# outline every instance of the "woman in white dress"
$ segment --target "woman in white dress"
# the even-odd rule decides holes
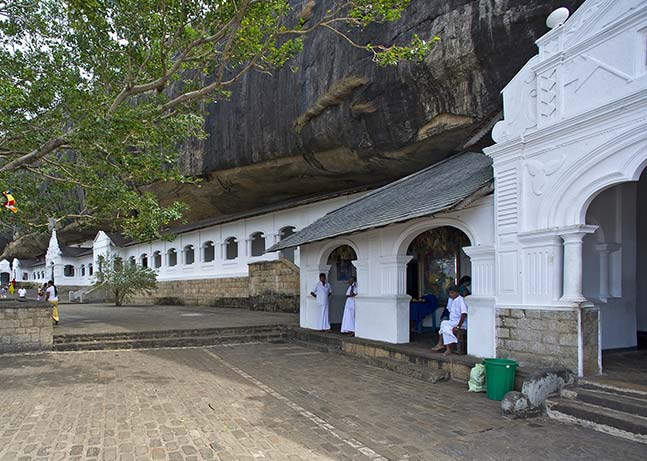
[[[341,328],[341,333],[345,334],[347,333],[354,337],[355,327],[355,298],[358,294],[356,282],[354,278],[350,277],[348,281],[349,286],[346,292],[346,299]]]

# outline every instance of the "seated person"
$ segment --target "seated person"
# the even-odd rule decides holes
[[[470,295],[471,295],[471,277],[467,275],[465,276],[464,276],[460,279],[458,289],[459,287],[459,294],[464,298],[465,298]]]
[[[449,320],[445,320],[441,322],[439,333],[439,339],[438,344],[431,350],[438,351],[445,349],[445,355],[450,355],[453,351],[453,344],[457,344],[458,340],[455,333],[458,329],[462,328],[467,318],[467,307],[463,298],[459,293],[459,288],[453,285],[448,288],[448,294],[449,298],[447,306],[449,313]]]

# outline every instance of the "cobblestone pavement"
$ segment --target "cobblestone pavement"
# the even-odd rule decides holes
[[[220,308],[204,306],[126,306],[118,307],[108,304],[63,304],[59,306],[60,324],[54,328],[54,334],[76,334],[147,331],[177,329],[211,328],[249,326],[287,323],[298,324],[298,314],[276,313],[252,311],[245,309]]]
[[[647,447],[580,427],[564,425],[543,418],[520,422],[505,419],[498,415],[498,405],[481,395],[469,394],[460,383],[430,384],[369,366],[353,358],[317,352],[290,344],[252,344],[206,348],[57,353],[0,357],[0,460],[96,460],[203,459],[236,460],[350,460],[550,459],[645,459]]]

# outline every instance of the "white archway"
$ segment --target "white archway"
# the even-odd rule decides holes
[[[643,125],[612,139],[598,147],[564,170],[557,180],[556,185],[546,194],[541,203],[537,215],[544,218],[538,227],[549,228],[584,224],[588,207],[598,194],[615,185],[631,181],[637,181],[647,165],[647,126]]]
[[[406,230],[402,231],[398,239],[395,240],[393,247],[393,254],[400,256],[406,255],[407,250],[412,241],[418,236],[426,231],[441,227],[453,227],[458,229],[466,235],[470,241],[471,245],[476,245],[480,243],[476,238],[476,233],[471,230],[469,226],[462,221],[454,218],[430,218],[428,221],[418,222],[407,227]]]

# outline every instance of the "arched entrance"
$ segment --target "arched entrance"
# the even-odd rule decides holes
[[[354,249],[348,245],[341,245],[333,250],[327,259],[327,263],[330,267],[328,278],[333,293],[330,299],[329,310],[329,320],[333,329],[339,330],[343,316],[343,312],[346,299],[345,294],[348,287],[348,280],[351,276],[356,278],[356,268],[351,262],[357,260],[357,255]]]
[[[412,299],[410,310],[410,319],[412,323],[412,328],[419,334],[424,330],[438,325],[439,318],[448,299],[447,288],[453,284],[458,285],[462,278],[471,276],[471,266],[470,259],[461,248],[471,245],[467,235],[459,229],[451,226],[443,226],[428,230],[420,234],[412,240],[407,249],[407,255],[413,257],[407,265],[406,282],[407,293]],[[433,312],[435,301],[441,307]]]
[[[647,171],[643,171],[638,181],[618,184],[599,193],[591,202],[586,211],[586,223],[599,226],[597,230],[584,238],[582,254],[583,270],[582,288],[584,296],[600,309],[600,347],[602,351],[602,368],[606,372],[615,370],[620,356],[623,362],[630,359],[631,355],[617,354],[647,348],[647,269]],[[635,358],[646,367],[644,351],[640,358]]]

